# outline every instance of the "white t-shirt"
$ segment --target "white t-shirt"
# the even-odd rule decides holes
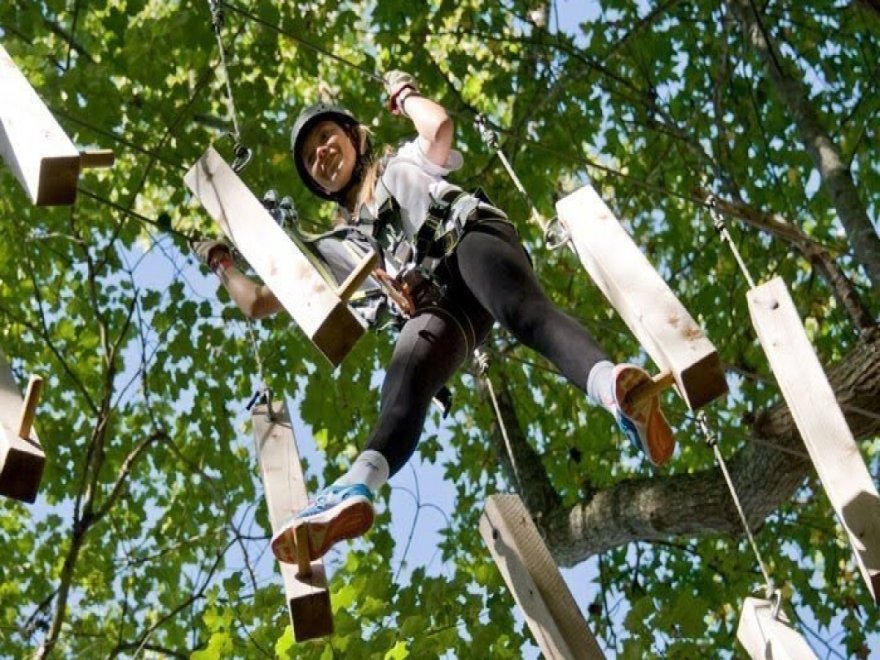
[[[459,151],[451,150],[444,166],[440,166],[430,160],[425,154],[417,138],[404,144],[387,162],[376,192],[371,213],[376,214],[379,206],[387,197],[388,193],[395,198],[400,206],[402,228],[408,239],[412,239],[424,221],[432,197],[440,197],[450,189],[459,190],[459,188],[447,182],[444,177],[463,166],[463,157]]]

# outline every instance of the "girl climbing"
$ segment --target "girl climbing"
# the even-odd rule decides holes
[[[293,517],[272,539],[272,549],[280,561],[297,562],[296,529],[306,528],[311,559],[322,556],[335,542],[364,534],[373,523],[373,499],[383,484],[402,467],[414,452],[432,398],[485,338],[496,320],[518,340],[548,358],[569,381],[612,414],[624,435],[658,465],[665,463],[673,453],[675,442],[656,395],[634,405],[627,394],[651,377],[637,365],[612,363],[585,328],[551,302],[542,289],[514,227],[502,210],[444,180],[447,175],[462,166],[462,155],[453,148],[453,122],[442,106],[422,96],[413,77],[398,71],[385,77],[390,111],[411,119],[418,136],[391,154],[380,158],[372,149],[368,132],[349,112],[337,106],[317,104],[303,111],[291,131],[291,149],[296,168],[306,186],[319,197],[336,202],[346,223],[380,248],[385,263],[377,275],[397,290],[396,300],[409,318],[403,325],[382,386],[379,419],[363,450],[346,473],[319,493],[314,503]],[[196,249],[221,279],[236,304],[248,315],[259,318],[282,308],[269,288],[255,283],[236,269],[224,244],[212,240]]]

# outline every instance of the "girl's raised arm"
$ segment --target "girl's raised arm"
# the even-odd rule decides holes
[[[454,127],[452,119],[441,105],[421,95],[414,78],[410,75],[400,71],[392,71],[385,75],[386,88],[389,95],[389,108],[393,114],[402,114],[411,119],[418,133],[420,146],[429,160],[440,166],[445,166],[452,146]]]

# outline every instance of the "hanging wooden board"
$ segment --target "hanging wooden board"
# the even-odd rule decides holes
[[[726,393],[727,386],[719,356],[713,345],[593,188],[588,184],[556,203],[559,220],[570,236],[578,257],[593,280],[659,368],[672,374],[679,393],[691,410],[696,410]]]
[[[203,156],[185,175],[186,184],[226,235],[271,290],[318,350],[335,366],[339,364],[366,330],[366,322],[351,309],[332,284],[325,279],[306,255],[304,249],[285,233],[232,169],[213,148],[209,147]]]
[[[791,627],[785,614],[780,610],[774,615],[771,601],[749,597],[744,602],[737,631],[737,638],[753,660],[817,660],[816,656],[803,637]]]
[[[3,47],[0,46],[0,145],[0,154],[29,195],[35,205],[41,206],[74,204],[76,196],[78,179],[81,169],[88,167],[106,167],[112,165],[114,155],[108,151],[81,153],[74,145]]]
[[[271,412],[267,404],[258,404],[251,411],[256,450],[273,533],[280,529],[295,513],[308,505],[308,497],[295,437],[286,404],[275,402]],[[278,562],[286,592],[295,641],[301,641],[329,635],[334,631],[330,599],[323,559],[312,560],[308,573],[298,571],[296,565]]]
[[[4,356],[0,352],[0,494],[31,504],[35,501],[46,462],[46,458],[32,425],[35,407],[39,396],[39,384],[43,381],[33,378],[24,402],[12,374],[11,369]]]
[[[875,603],[880,593],[880,497],[830,385],[807,335],[784,281],[778,277],[749,291],[747,297],[753,324],[808,452],[831,503],[849,538],[858,565]]]
[[[480,532],[545,657],[554,660],[594,660],[604,658],[604,654],[588,628],[587,624],[520,497],[510,494],[495,494],[488,497],[479,525]]]

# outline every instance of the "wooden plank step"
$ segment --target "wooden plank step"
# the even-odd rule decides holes
[[[810,342],[784,281],[778,277],[749,291],[747,297],[753,324],[808,452],[831,503],[848,536],[860,571],[876,604],[880,590],[880,497],[822,367]]]
[[[737,631],[737,638],[753,660],[817,660],[816,656],[802,636],[792,628],[785,614],[780,609],[774,617],[773,604],[769,600],[747,597],[744,602]]]
[[[255,444],[273,535],[297,512],[307,506],[308,499],[304,476],[289,413],[284,402],[275,402],[271,411],[267,404],[258,404],[251,410]],[[333,631],[333,619],[325,569],[322,559],[317,559],[304,566],[278,562],[285,589],[295,640],[302,641],[330,635]]]
[[[39,396],[42,379],[38,377],[32,377],[25,400],[23,401],[10,367],[2,353],[0,353],[0,495],[6,496],[28,503],[35,502],[46,463],[46,458],[35,431],[32,427],[34,412]]]
[[[661,371],[672,373],[678,391],[691,410],[699,409],[727,392],[727,385],[716,349],[593,188],[587,185],[560,200],[556,206],[560,222],[570,235],[577,255],[593,280]]]
[[[335,285],[326,281],[307,256],[303,247],[299,245],[276,223],[268,212],[216,150],[210,147],[184,177],[186,184],[229,239],[271,290],[317,349],[335,366],[343,360],[366,330],[366,322],[348,306],[347,302],[338,294]]]
[[[81,170],[90,167],[109,167],[113,162],[113,151],[103,150],[80,153],[4,48],[0,46],[0,154],[36,206],[72,205],[76,198],[78,180]]]
[[[492,494],[487,500],[479,525],[481,535],[543,653],[552,660],[594,660],[605,657],[589,629],[586,622],[521,499],[514,494]]]

